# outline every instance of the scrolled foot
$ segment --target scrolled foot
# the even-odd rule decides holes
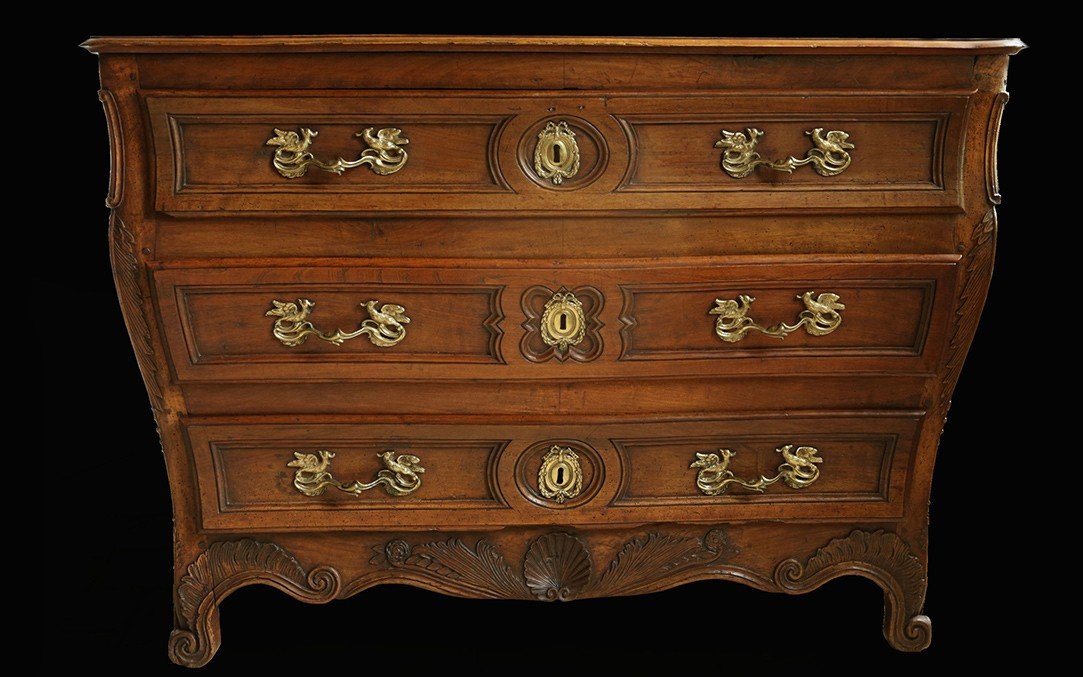
[[[885,638],[894,649],[901,651],[914,652],[922,651],[930,647],[932,636],[931,620],[927,615],[919,614],[907,617],[901,614],[896,615],[891,608],[891,604],[887,603],[883,631]]]
[[[220,646],[220,639],[217,633],[198,632],[177,628],[171,632],[168,644],[168,657],[174,663],[184,667],[197,668],[206,665],[215,654]]]
[[[178,627],[171,632],[168,645],[168,657],[176,664],[187,667],[202,667],[215,655],[221,643],[218,603],[235,590],[253,584],[270,585],[302,601],[322,604],[337,596],[342,584],[337,571],[329,567],[316,567],[307,572],[291,554],[276,544],[245,540],[214,543],[190,565],[177,587],[176,600]]]
[[[921,613],[927,584],[923,564],[897,534],[881,530],[870,532],[857,530],[845,537],[834,539],[818,550],[803,563],[795,559],[785,560],[776,567],[774,575],[775,583],[783,590],[794,594],[814,590],[830,580],[845,575],[858,575],[874,581],[883,589],[885,601],[884,636],[892,647],[901,651],[920,651],[929,647],[931,640],[931,620]]]

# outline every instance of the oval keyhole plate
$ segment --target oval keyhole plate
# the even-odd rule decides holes
[[[539,492],[546,498],[562,503],[579,495],[582,489],[583,475],[578,456],[571,448],[554,445],[544,457],[538,475]]]
[[[544,342],[562,352],[582,342],[586,332],[586,322],[582,304],[572,292],[562,291],[555,293],[546,304],[541,319],[541,336]]]
[[[549,181],[555,185],[561,185],[566,179],[576,176],[580,167],[580,151],[573,132],[566,121],[550,121],[539,134],[534,156],[534,167],[538,176]]]

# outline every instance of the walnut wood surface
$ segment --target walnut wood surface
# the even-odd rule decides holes
[[[552,94],[543,98],[510,94],[471,97],[407,96],[391,90],[376,97],[359,92],[338,96],[271,97],[258,93],[231,92],[227,98],[202,91],[176,95],[151,95],[146,99],[156,154],[156,205],[162,212],[319,212],[357,209],[397,212],[461,210],[688,210],[818,208],[837,210],[870,205],[958,209],[960,188],[959,155],[967,96],[955,95],[792,96],[784,89],[749,98],[744,92],[614,96],[604,89],[598,93]],[[252,163],[253,149],[263,149],[270,129],[310,127],[320,132],[310,151],[326,160],[354,156],[363,148],[354,134],[370,127],[401,127],[410,139],[407,166],[389,177],[353,170],[339,176],[315,170],[287,182],[266,162]],[[822,127],[847,130],[857,145],[850,168],[828,181],[808,169],[791,173],[763,171],[738,181],[719,174],[719,151],[713,146],[724,128],[734,131],[756,126],[766,132],[757,149],[766,158],[801,156],[810,148],[807,130]],[[559,189],[533,174],[533,151],[543,121],[568,118],[576,130],[581,153],[581,171]]]
[[[562,286],[576,291],[585,300],[596,298],[588,308],[588,334],[583,344],[571,348],[576,378],[719,374],[859,371],[933,372],[940,358],[957,265],[955,257],[916,257],[894,263],[866,257],[809,263],[778,262],[659,266],[659,262],[598,268],[598,264],[541,266],[521,264],[492,269],[479,262],[457,267],[419,268],[416,261],[385,260],[371,266],[326,262],[318,267],[185,268],[154,271],[153,279],[173,367],[179,381],[265,381],[453,379],[564,379],[569,372],[547,364],[552,352],[536,335],[542,305]],[[284,346],[271,335],[272,318],[264,316],[272,299],[293,300],[306,297],[316,303],[309,320],[325,331],[354,328],[368,314],[358,305],[372,299],[403,305],[411,319],[405,341],[391,348],[378,348],[362,338],[337,346],[314,339],[294,347]],[[827,336],[810,336],[802,330],[782,340],[753,333],[738,343],[724,343],[715,335],[714,299],[749,294],[756,298],[750,315],[765,325],[795,321],[804,306],[795,296],[809,290],[838,293],[847,305],[842,326]]]
[[[110,237],[118,296],[160,431],[174,501],[176,616],[169,657],[186,666],[205,665],[219,645],[218,604],[236,588],[263,582],[307,602],[324,602],[391,581],[469,597],[557,600],[642,593],[714,577],[790,594],[810,590],[839,575],[863,575],[885,590],[884,634],[895,648],[920,651],[931,640],[925,602],[928,494],[940,431],[988,290],[996,239],[996,150],[1008,58],[1023,46],[1013,40],[752,40],[330,36],[262,38],[94,38],[84,45],[101,55],[102,96],[111,142]],[[368,126],[401,126],[411,140],[409,164],[398,174],[378,177],[366,168],[287,181],[271,167],[273,127],[320,129],[312,151],[319,158],[355,157],[361,147],[351,135]],[[760,171],[740,181],[723,174],[714,144],[723,127],[767,130],[759,150],[768,158],[804,154],[809,127],[851,131],[854,164],[838,177]],[[271,336],[270,300],[316,300],[312,321],[323,330],[357,328],[364,300],[403,304],[413,320],[401,344],[381,349],[361,339],[336,347],[315,340],[287,349]],[[713,299],[755,295],[750,317],[763,324],[795,320],[802,307],[793,296],[809,290],[838,293],[846,305],[841,326],[827,336],[750,337],[729,345],[713,335]],[[292,453],[334,450],[336,479],[366,481],[381,469],[378,452],[416,453],[427,471],[417,493],[302,496],[293,486]],[[781,444],[815,445],[825,458],[815,485],[703,496],[689,466],[696,452],[733,448],[732,472],[745,479],[774,472]],[[591,296],[590,341],[573,360],[548,359],[536,340],[537,291],[566,287]],[[583,133],[583,176],[554,189],[532,174],[531,140],[546,120],[567,118]],[[542,499],[535,485],[541,454],[558,441],[578,449],[585,477],[583,494],[562,507]]]

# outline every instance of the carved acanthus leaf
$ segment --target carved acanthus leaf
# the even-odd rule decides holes
[[[531,595],[522,580],[513,573],[501,554],[490,544],[481,539],[472,549],[456,537],[445,541],[428,543],[412,546],[401,540],[392,541],[382,547],[375,547],[376,555],[371,559],[374,564],[386,563],[390,567],[411,571],[428,578],[434,578],[464,594],[483,597],[509,599],[530,599]]]
[[[724,529],[713,529],[701,538],[652,533],[627,541],[600,577],[594,579],[589,548],[579,538],[563,532],[553,532],[542,535],[532,541],[524,558],[521,577],[513,572],[501,554],[486,541],[479,541],[473,549],[458,539],[412,546],[399,539],[377,547],[370,563],[407,572],[428,580],[441,589],[465,595],[513,599],[570,600],[575,598],[638,594],[663,587],[667,580],[699,567],[706,567],[737,554]]]
[[[632,594],[642,586],[667,575],[736,555],[738,551],[730,543],[727,533],[722,529],[716,529],[707,533],[704,539],[653,533],[627,541],[591,591],[592,596],[603,596],[621,594]]]
[[[303,586],[305,582],[306,571],[291,555],[275,544],[247,540],[214,543],[191,564],[177,589],[178,606],[182,617],[187,621],[193,619],[199,606],[206,597],[211,594],[217,584],[234,576],[257,570],[279,576]]]
[[[845,537],[834,539],[819,549],[803,564],[794,558],[786,560],[777,565],[774,576],[775,583],[786,592],[797,593],[812,590],[832,579],[844,575],[859,575],[875,581],[884,591],[886,607],[884,633],[891,644],[901,650],[917,651],[926,648],[931,640],[931,623],[928,617],[920,614],[924,601],[926,586],[924,566],[905,541],[895,533],[878,530],[874,532],[855,530]]]
[[[236,541],[216,542],[199,555],[188,567],[177,588],[177,610],[180,617],[178,627],[170,635],[169,656],[175,663],[189,667],[198,667],[206,664],[214,654],[220,641],[216,607],[227,596],[238,588],[258,583],[268,584],[308,603],[322,603],[334,598],[340,589],[340,579],[337,571],[329,567],[316,567],[307,572],[291,554],[276,544],[244,539]]]

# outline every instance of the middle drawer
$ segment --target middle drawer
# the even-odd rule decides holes
[[[421,379],[536,379],[634,377],[744,373],[883,371],[928,373],[934,370],[944,341],[956,262],[951,256],[882,261],[848,258],[805,263],[745,260],[704,265],[598,264],[591,268],[425,268],[396,265],[159,269],[154,274],[158,305],[176,378],[181,382]]]

